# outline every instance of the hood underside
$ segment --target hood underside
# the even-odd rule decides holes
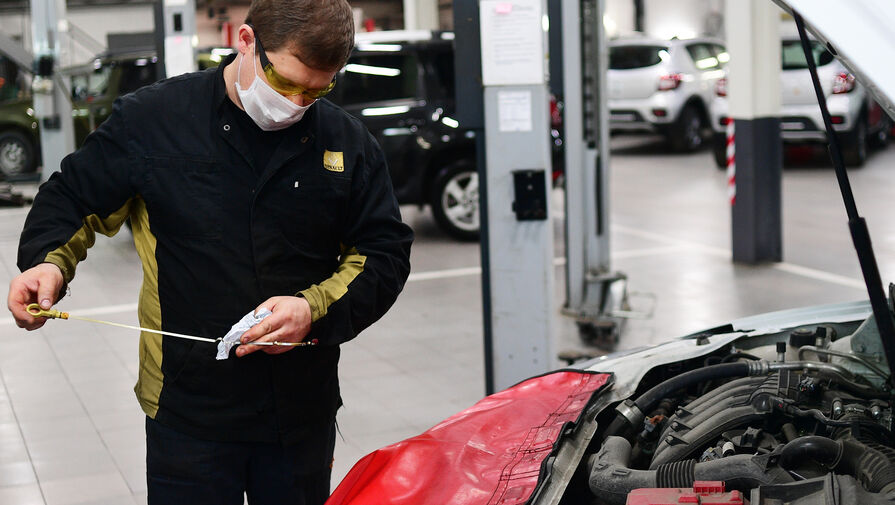
[[[890,0],[852,0],[845,2],[838,0],[772,0],[792,15],[793,9],[802,16],[810,33],[827,46],[873,95],[876,100],[888,113],[891,117],[895,118],[895,66],[890,64],[895,53],[895,3]]]

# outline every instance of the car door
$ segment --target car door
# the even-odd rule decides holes
[[[422,96],[420,59],[415,51],[405,49],[401,51],[379,52],[356,51],[338,77],[332,100],[364,123],[383,148],[398,199],[403,203],[410,197],[405,187],[413,181],[414,172],[423,167],[416,167],[412,161],[416,152],[426,147],[418,134],[419,130],[427,124],[426,100]]]

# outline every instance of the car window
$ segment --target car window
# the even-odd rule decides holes
[[[788,70],[807,69],[807,62],[800,41],[796,40],[782,42],[782,53],[781,62],[783,70]],[[832,62],[834,57],[823,45],[816,41],[811,41],[811,48],[816,66],[823,66]]]
[[[351,57],[337,79],[338,94],[334,97],[342,106],[360,103],[413,98],[417,97],[417,82],[418,72],[416,56],[408,54],[362,54]]]
[[[453,99],[455,95],[455,83],[454,60],[454,55],[452,51],[443,51],[436,54],[434,59],[435,75],[435,79],[442,87],[443,96]]]
[[[668,49],[663,46],[627,45],[620,45],[609,47],[609,69],[620,70],[642,68],[656,65],[663,61],[669,59]]]
[[[31,79],[31,74],[21,68],[12,61],[4,57],[0,56],[0,103],[4,102],[21,100],[30,97]]]
[[[126,61],[121,64],[121,69],[122,73],[119,88],[119,94],[122,95],[135,91],[144,86],[154,83],[157,79],[156,58],[141,58],[131,61]]]
[[[721,67],[725,66],[729,62],[730,58],[729,54],[725,47],[721,45],[717,44],[711,44],[710,46],[712,51],[714,55],[718,60]]]
[[[720,68],[720,62],[716,55],[716,54],[708,44],[700,43],[692,44],[686,46],[688,52],[696,68],[700,70],[707,70]]]
[[[112,67],[108,65],[104,65],[91,72],[87,73],[72,75],[72,92],[74,100],[85,101],[91,101],[96,98],[106,95],[108,91],[109,81],[112,71]]]

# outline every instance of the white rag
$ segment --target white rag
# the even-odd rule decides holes
[[[266,317],[273,313],[267,308],[261,308],[257,313],[251,311],[240,319],[229,331],[218,344],[217,360],[223,360],[228,359],[230,350],[235,346],[239,344],[239,339],[244,333],[257,324]]]

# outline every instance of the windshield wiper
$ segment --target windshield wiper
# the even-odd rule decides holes
[[[845,167],[838,140],[833,129],[831,118],[819,79],[813,52],[805,30],[804,21],[800,14],[793,9],[794,17],[824,122],[828,140],[828,149],[836,174],[848,216],[848,223],[854,245],[858,256],[874,317],[876,321],[889,370],[888,383],[890,387],[895,386],[895,323],[889,310],[878,267],[873,251],[869,233],[865,219],[859,215]]]

